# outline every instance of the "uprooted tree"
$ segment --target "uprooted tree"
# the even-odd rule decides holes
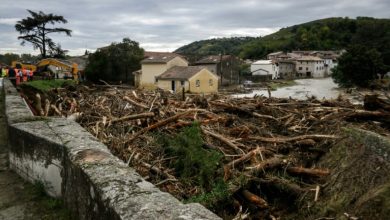
[[[92,81],[97,82],[100,80],[104,80],[113,82],[122,81],[132,84],[133,80],[132,73],[140,68],[140,62],[144,57],[144,50],[140,47],[138,42],[130,40],[129,38],[124,38],[122,42],[118,43],[113,43],[109,46],[102,48],[98,50],[94,53],[90,54],[88,64],[85,71],[88,79]]]
[[[33,45],[34,49],[39,49],[42,57],[47,57],[48,51],[57,51],[58,47],[48,35],[52,33],[64,33],[68,36],[71,36],[71,30],[63,28],[55,27],[53,26],[57,23],[62,23],[64,24],[68,22],[63,16],[55,15],[51,13],[46,15],[43,11],[35,12],[30,10],[26,10],[32,15],[17,22],[15,28],[21,35],[17,38],[23,41],[20,43],[24,46],[26,42],[30,42]]]

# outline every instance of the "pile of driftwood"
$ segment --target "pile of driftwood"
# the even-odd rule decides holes
[[[155,133],[170,135],[177,134],[181,128],[192,125],[195,120],[199,123],[206,148],[215,150],[224,155],[223,163],[220,167],[221,178],[230,186],[232,205],[229,210],[215,210],[219,215],[238,218],[251,217],[275,219],[283,215],[283,203],[292,206],[294,200],[304,195],[316,201],[320,198],[321,182],[333,172],[325,167],[317,167],[316,163],[323,154],[327,152],[334,142],[342,138],[341,128],[350,124],[376,130],[380,133],[387,134],[390,115],[388,111],[376,108],[374,111],[364,110],[362,106],[353,105],[348,101],[343,99],[319,101],[314,98],[303,101],[260,97],[235,99],[228,96],[188,96],[184,97],[161,91],[143,91],[122,89],[111,86],[89,87],[81,86],[76,89],[54,89],[43,101],[39,94],[35,97],[30,97],[33,101],[37,114],[67,117],[75,120],[109,147],[114,154],[136,169],[139,173],[159,187],[180,199],[187,199],[200,193],[199,187],[188,183],[182,183],[173,169],[167,165],[176,157],[168,157],[155,147]],[[237,183],[238,178],[245,178],[244,182]]]

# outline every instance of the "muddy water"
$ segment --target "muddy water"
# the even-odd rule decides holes
[[[337,98],[343,91],[338,90],[338,86],[333,82],[332,78],[328,78],[314,79],[304,79],[294,80],[298,84],[293,86],[280,88],[275,91],[271,91],[272,97],[283,98],[289,98],[289,97],[302,100],[307,99],[307,97],[315,96],[319,99],[325,98],[326,99],[332,99]],[[256,95],[262,95],[268,97],[268,90],[255,90],[248,94],[237,94],[232,96],[239,98],[242,97],[252,97]]]

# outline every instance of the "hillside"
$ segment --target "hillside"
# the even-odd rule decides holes
[[[224,53],[237,55],[243,58],[256,59],[263,58],[267,53],[280,50],[334,50],[347,48],[350,44],[357,43],[365,44],[367,46],[375,48],[382,53],[386,60],[390,63],[390,19],[378,19],[366,17],[359,17],[355,19],[345,18],[328,18],[309,22],[280,29],[278,32],[262,37],[253,38],[249,37],[243,38],[227,38],[206,40],[194,42],[177,49],[175,52],[183,54],[191,54],[204,55]]]
[[[233,54],[237,55],[242,51],[241,46],[247,43],[251,42],[256,39],[252,37],[235,37],[231,38],[224,38],[212,39],[197,41],[181,47],[174,52],[186,55],[188,59],[192,62],[198,60],[201,56],[208,55],[217,55],[221,53],[226,54]]]

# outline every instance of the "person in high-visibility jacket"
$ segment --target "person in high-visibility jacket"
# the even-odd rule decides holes
[[[18,68],[14,68],[15,72],[16,81],[16,85],[17,87],[20,83],[19,69]]]
[[[32,69],[30,72],[30,80],[33,80],[34,78],[34,71]]]
[[[30,78],[30,74],[31,70],[30,69],[26,69],[27,77],[27,81],[28,81],[32,80]]]
[[[30,70],[29,75],[29,80],[32,81],[33,80],[33,76],[34,74],[33,70]]]
[[[3,77],[7,77],[8,73],[8,69],[5,67],[4,66],[1,70],[1,76]]]
[[[17,86],[21,83],[23,79],[22,80],[23,74],[21,69],[16,69],[16,78],[17,76],[16,80],[16,84]]]
[[[22,68],[21,72],[22,70],[22,76],[23,82],[27,82],[27,76],[28,78],[27,73],[27,72],[25,68]]]

